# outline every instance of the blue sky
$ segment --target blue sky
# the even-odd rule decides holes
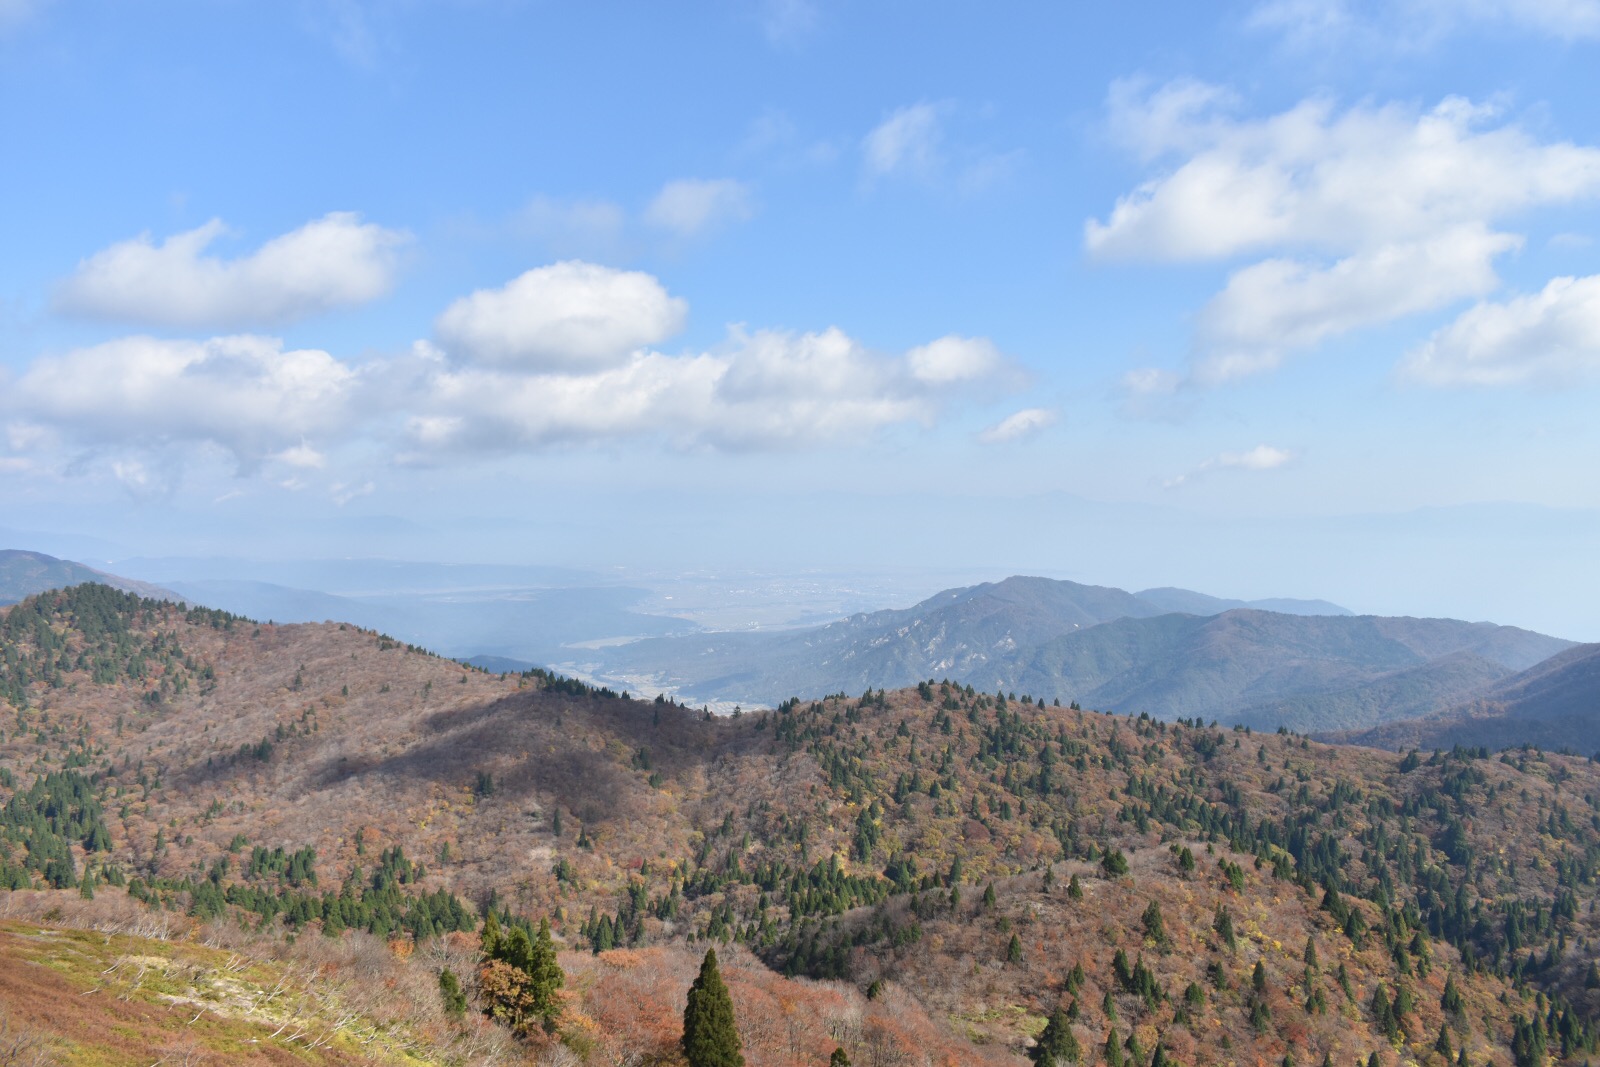
[[[1267,0],[1229,4],[539,3],[492,0],[96,2],[0,0],[0,525],[120,554],[383,555],[620,567],[1030,572],[1138,587],[1172,582],[1228,596],[1329,596],[1360,610],[1490,617],[1600,639],[1596,382],[1600,367],[1600,0]]]

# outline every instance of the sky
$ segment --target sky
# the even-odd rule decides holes
[[[1233,3],[977,4],[774,0],[565,4],[514,0],[0,0],[0,526],[17,545],[95,556],[386,557],[650,570],[1026,572],[1134,588],[1175,583],[1226,597],[1323,596],[1364,612],[1487,618],[1600,641],[1600,388],[1600,0],[1242,0]]]

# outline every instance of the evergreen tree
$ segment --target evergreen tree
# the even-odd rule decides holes
[[[851,1067],[851,1062],[845,1050],[841,1047],[836,1047],[829,1060],[829,1067]]]
[[[439,986],[445,1014],[453,1019],[463,1017],[467,1004],[467,998],[455,973],[447,968],[440,971],[439,978]]]
[[[527,964],[524,968],[530,979],[530,991],[533,1002],[533,1013],[541,1018],[546,1033],[555,1033],[561,1010],[559,991],[565,984],[565,976],[559,964],[547,917],[541,920],[539,931],[532,944]]]
[[[690,1067],[743,1067],[745,1061],[740,1050],[741,1044],[736,1027],[731,999],[719,971],[714,949],[708,949],[697,978],[690,988],[684,1015],[684,1026],[681,1045]]]
[[[1077,874],[1075,872],[1070,878],[1067,892],[1070,899],[1075,900],[1081,900],[1084,894]]]
[[[1114,1028],[1108,1033],[1104,1047],[1104,1055],[1107,1067],[1124,1067],[1124,1061],[1121,1041]]]
[[[485,920],[481,936],[480,947],[481,955],[486,959],[498,959],[501,951],[501,932],[499,923],[491,907]]]
[[[1081,1049],[1072,1031],[1068,1015],[1058,1006],[1048,1020],[1045,1028],[1038,1037],[1029,1055],[1037,1067],[1060,1067],[1065,1064],[1077,1062],[1081,1055]]]
[[[1023,957],[1022,947],[1018,934],[1013,934],[1008,944],[1007,951],[1007,959],[1009,963],[1016,964],[1021,964]]]
[[[1167,939],[1162,912],[1157,901],[1151,900],[1142,915],[1142,922],[1146,936],[1158,944],[1164,944]]]

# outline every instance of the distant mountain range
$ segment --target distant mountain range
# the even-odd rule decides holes
[[[79,563],[63,560],[38,552],[13,549],[0,549],[0,606],[16,603],[29,596],[49,590],[96,582],[153,599],[178,601],[182,598],[174,592],[159,586],[106,573]]]
[[[775,703],[785,698],[909,685],[926,678],[950,678],[984,689],[1024,692],[1105,710],[1146,711],[1163,718],[1197,717],[1270,728],[1285,725],[1300,731],[1353,730],[1427,714],[1459,703],[1571,646],[1572,642],[1511,627],[1451,620],[1358,616],[1322,601],[1270,601],[1295,611],[1270,611],[1183,590],[1161,589],[1141,593],[1041,578],[1015,577],[999,582],[945,591],[911,608],[859,615],[813,630],[773,634],[701,634],[639,642],[597,652],[587,672],[616,684],[663,688],[686,699]]]
[[[688,621],[631,610],[643,591],[624,587],[428,591],[374,595],[336,595],[257,581],[201,580],[152,585],[32,551],[0,550],[0,606],[47,589],[99,581],[146,597],[193,602],[275,622],[345,621],[380,631],[498,673],[543,664],[636,693],[663,691],[693,703],[774,705],[785,698],[908,686],[929,678],[947,678],[988,691],[1027,693],[1108,711],[1149,713],[1161,718],[1198,717],[1270,730],[1281,726],[1330,739],[1391,748],[1532,744],[1587,752],[1600,746],[1600,645],[1581,645],[1519,628],[1454,620],[1355,616],[1341,606],[1320,600],[1231,600],[1177,588],[1126,590],[1025,576],[944,591],[910,608],[858,614],[818,628],[771,632],[689,632]]]
[[[1527,743],[1550,750],[1569,749],[1586,755],[1600,752],[1600,644],[1582,644],[1567,649],[1528,669],[1493,683],[1471,699],[1431,715],[1387,724],[1370,730],[1342,735],[1332,739],[1387,748],[1449,749],[1457,745],[1498,749]]]
[[[684,620],[635,612],[630,607],[645,595],[643,590],[621,586],[526,589],[479,589],[362,595],[337,595],[264,582],[211,579],[170,583],[173,589],[196,602],[257,619],[288,623],[334,621],[351,622],[452,657],[483,656],[526,663],[549,661],[571,655],[567,645],[574,642],[614,640],[619,636],[652,637],[685,632],[693,627]]]

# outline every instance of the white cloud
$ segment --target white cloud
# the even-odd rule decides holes
[[[1600,373],[1600,276],[1555,278],[1541,292],[1498,303],[1478,303],[1409,354],[1400,366],[1402,376],[1424,384],[1439,386],[1501,386],[1540,382],[1564,382]]]
[[[923,382],[935,385],[942,385],[981,378],[993,373],[1001,364],[1001,356],[994,344],[986,338],[970,338],[948,335],[923,346],[913,348],[907,354],[907,362],[914,377]]]
[[[982,431],[978,436],[980,443],[989,445],[1013,442],[1028,439],[1057,422],[1057,414],[1052,410],[1041,408],[1028,408],[1016,412]]]
[[[273,454],[269,458],[299,469],[312,470],[325,468],[327,461],[327,456],[303,441],[301,443]]]
[[[1290,259],[1269,259],[1231,274],[1225,289],[1208,303],[1198,320],[1202,353],[1194,372],[1201,384],[1216,384],[1276,367],[1288,350],[1309,347],[1329,337],[1415,313],[1437,309],[1463,298],[1485,295],[1498,284],[1492,259],[1521,242],[1510,235],[1490,233],[1477,226],[1462,226],[1428,240],[1380,246],[1322,267]]]
[[[680,299],[670,296],[656,278],[641,272],[626,272],[578,261],[566,261],[528,271],[499,289],[481,290],[455,302],[437,319],[436,333],[453,355],[466,360],[533,371],[563,371],[617,366],[636,350],[662,341],[681,330],[688,306]]]
[[[648,275],[565,261],[528,272],[502,288],[476,293],[452,305],[439,319],[440,344],[420,340],[409,349],[354,368],[320,350],[284,350],[281,340],[245,335],[197,341],[136,336],[38,358],[0,391],[0,423],[15,459],[7,470],[37,469],[41,459],[81,471],[94,462],[134,492],[149,496],[172,489],[192,455],[231,453],[241,473],[265,471],[279,488],[296,490],[320,485],[340,505],[370,490],[368,482],[336,468],[355,441],[376,443],[403,465],[429,465],[554,447],[629,442],[727,450],[791,449],[862,442],[894,426],[930,426],[949,405],[1008,384],[1005,361],[988,339],[948,336],[899,354],[875,352],[837,328],[801,333],[731,327],[725,341],[712,349],[668,355],[650,347],[682,326],[687,306]],[[1007,435],[1029,430],[1040,415],[1025,412],[1007,424]]]
[[[36,360],[7,391],[0,407],[27,423],[47,426],[71,441],[89,445],[158,446],[176,442],[213,444],[231,452],[244,468],[270,455],[310,457],[305,438],[341,432],[348,422],[359,373],[320,350],[283,350],[280,340],[239,335],[201,341],[129,337]]]
[[[898,109],[865,136],[863,143],[864,163],[870,175],[887,175],[899,172],[930,176],[940,164],[940,144],[942,137],[940,107],[930,103],[920,103]]]
[[[1203,461],[1186,474],[1178,476],[1165,482],[1164,488],[1173,489],[1196,480],[1208,472],[1227,469],[1255,472],[1269,471],[1283,467],[1295,458],[1293,452],[1265,444],[1261,444],[1244,452],[1224,452]]]
[[[1223,99],[1188,87],[1180,94],[1191,103],[1176,108],[1159,92],[1149,95],[1142,110],[1127,99],[1112,101],[1147,151],[1187,156],[1171,173],[1145,183],[1118,201],[1107,220],[1086,223],[1086,245],[1094,255],[1112,259],[1205,260],[1293,245],[1343,252],[1429,236],[1458,225],[1480,224],[1535,206],[1567,202],[1600,193],[1600,150],[1565,143],[1539,144],[1513,124],[1479,130],[1493,112],[1453,97],[1422,115],[1398,106],[1358,106],[1338,114],[1327,100],[1311,99],[1281,114],[1256,121],[1230,119],[1201,104]]]
[[[393,286],[400,248],[409,240],[406,234],[361,221],[354,213],[333,213],[271,240],[247,256],[229,260],[205,254],[207,248],[227,231],[219,219],[156,244],[146,235],[113,245],[81,262],[74,274],[59,286],[55,303],[60,310],[94,317],[167,326],[236,328],[289,322],[331,309],[365,303],[387,294]]]
[[[1357,0],[1269,0],[1258,5],[1245,22],[1251,27],[1283,33],[1292,44],[1327,46],[1330,37],[1356,35],[1368,46],[1412,48],[1433,43],[1443,35],[1470,25],[1493,29],[1506,26],[1544,34],[1567,40],[1589,40],[1600,38],[1600,0],[1406,0],[1362,3]]]
[[[1109,111],[1118,134],[1146,159],[1173,158],[1174,168],[1121,197],[1107,218],[1087,221],[1084,241],[1091,254],[1104,259],[1195,261],[1267,254],[1267,258],[1235,270],[1196,321],[1196,381],[1215,383],[1276,367],[1287,352],[1354,330],[1485,294],[1499,284],[1493,261],[1521,244],[1521,237],[1496,230],[1499,220],[1521,211],[1600,195],[1600,150],[1566,143],[1540,143],[1514,124],[1493,124],[1495,110],[1452,97],[1425,113],[1399,106],[1358,105],[1341,112],[1324,99],[1308,100],[1278,115],[1248,121],[1231,116],[1232,96],[1214,87],[1184,80],[1148,92],[1130,82],[1112,86]]]
[[[684,236],[691,236],[724,223],[746,221],[754,215],[752,198],[748,185],[732,179],[681,179],[667,183],[645,210],[645,220],[655,226],[673,231]]]
[[[861,441],[893,425],[931,423],[955,385],[971,382],[979,372],[974,364],[940,366],[942,372],[962,375],[929,381],[926,360],[875,354],[838,329],[802,334],[732,329],[726,344],[714,351],[673,356],[637,350],[623,362],[578,373],[524,372],[509,368],[448,367],[436,372],[423,392],[427,400],[408,422],[413,463],[454,452],[527,450],[563,443],[657,437],[680,447],[708,447],[731,450],[790,448]],[[987,341],[956,339],[976,351],[992,348]]]

